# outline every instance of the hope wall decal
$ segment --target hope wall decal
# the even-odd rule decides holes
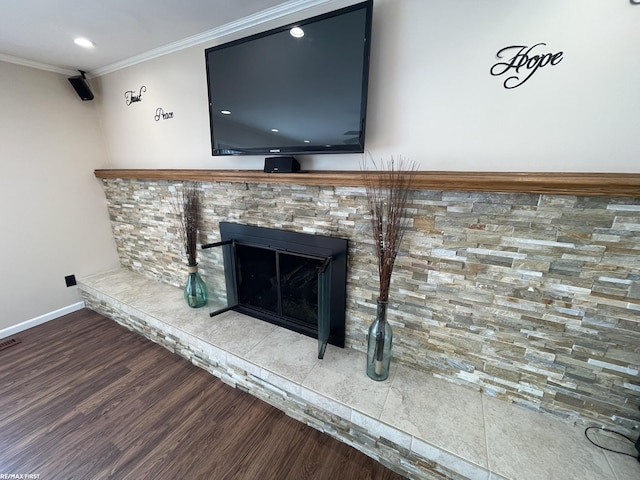
[[[551,53],[539,53],[546,44],[544,43],[538,43],[530,47],[521,45],[514,45],[503,48],[497,52],[497,58],[501,59],[506,58],[513,54],[508,60],[496,63],[491,67],[490,72],[492,76],[508,75],[502,85],[507,89],[512,89],[522,85],[526,82],[540,69],[545,67],[558,65],[563,59],[563,52]],[[538,51],[533,52],[534,48]]]

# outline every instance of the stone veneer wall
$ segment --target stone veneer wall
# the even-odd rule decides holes
[[[394,329],[393,359],[449,380],[481,389],[485,393],[560,416],[634,428],[640,419],[640,198],[586,197],[527,194],[475,193],[417,190],[410,193],[410,222],[393,276],[389,317]],[[347,311],[347,346],[364,352],[366,331],[375,313],[377,275],[363,188],[203,182],[205,223],[201,243],[219,241],[218,221],[228,221],[345,238],[349,240]],[[185,276],[184,259],[172,219],[169,194],[179,182],[114,179],[102,180],[122,266],[179,287]],[[202,254],[202,270],[212,290],[219,291],[222,283],[213,258]]]

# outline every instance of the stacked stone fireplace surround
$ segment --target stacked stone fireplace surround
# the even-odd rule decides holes
[[[415,190],[410,193],[408,216],[411,225],[404,239],[393,276],[389,317],[394,330],[394,361],[499,398],[579,423],[615,426],[617,430],[630,432],[640,418],[640,198]],[[218,222],[224,221],[345,238],[349,240],[346,322],[346,348],[366,351],[366,332],[375,312],[377,277],[364,188],[227,182],[201,182],[204,223],[200,243],[219,241]],[[102,180],[121,265],[150,278],[180,287],[185,277],[184,258],[176,231],[169,197],[180,181],[109,178]],[[223,278],[204,258],[201,267],[214,293]]]

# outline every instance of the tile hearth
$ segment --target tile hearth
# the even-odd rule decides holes
[[[454,384],[394,363],[389,380],[379,383],[371,381],[365,374],[365,354],[328,345],[324,361],[316,358],[317,344],[316,340],[235,312],[228,312],[212,319],[206,309],[193,310],[186,306],[180,289],[148,279],[125,268],[79,280],[78,284],[88,307],[101,313],[192,361],[227,383],[262,399],[300,420],[360,450],[408,477],[419,479],[546,480],[555,479],[632,480],[640,477],[640,464],[635,459],[607,452],[589,444],[584,435],[584,429]],[[634,454],[633,446],[618,443],[618,447]]]

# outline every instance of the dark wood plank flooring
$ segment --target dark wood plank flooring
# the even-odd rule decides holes
[[[250,395],[232,388],[178,356],[89,310],[82,310],[18,334],[23,343],[0,351],[0,474],[38,474],[41,480],[64,479],[173,480],[214,479],[402,479],[398,475],[354,449],[297,421]]]

